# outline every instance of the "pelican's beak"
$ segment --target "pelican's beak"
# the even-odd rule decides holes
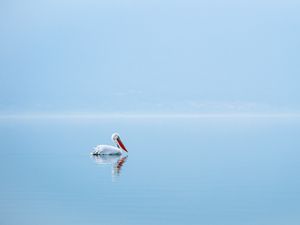
[[[128,152],[128,151],[121,140],[119,136],[117,139],[118,146],[119,145],[124,151]]]

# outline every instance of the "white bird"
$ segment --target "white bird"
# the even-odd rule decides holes
[[[119,135],[118,133],[114,133],[113,135],[112,133],[112,141],[115,143],[116,147],[115,146],[107,145],[99,145],[95,147],[93,153],[92,151],[92,155],[121,155],[122,153],[122,151],[128,152],[126,148],[121,140]]]

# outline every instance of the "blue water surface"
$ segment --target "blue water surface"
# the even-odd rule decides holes
[[[56,225],[137,224],[175,225],[180,224],[231,225],[270,224],[291,225],[300,223],[300,118],[236,118],[197,118],[107,119],[1,119],[0,124],[0,224],[7,225]],[[111,144],[110,135],[117,130],[130,154],[118,157],[96,158],[89,155],[96,144]]]

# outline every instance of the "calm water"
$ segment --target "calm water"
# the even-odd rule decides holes
[[[231,225],[270,224],[275,225],[300,224],[300,119],[279,118],[275,119],[243,118],[204,118],[202,119],[167,119],[71,120],[56,119],[6,120],[0,121],[0,132],[1,136],[0,153],[0,225],[11,225],[70,224],[74,225],[111,224],[180,224]],[[129,151],[128,157],[112,158],[92,158],[89,153],[95,144],[111,144],[110,136],[115,131],[119,132],[125,145]]]

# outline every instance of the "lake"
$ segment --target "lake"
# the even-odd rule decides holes
[[[266,224],[295,225],[300,223],[300,119],[285,117],[281,118],[253,117],[206,117],[202,118],[101,118],[96,119],[60,118],[0,119],[0,224],[7,225],[67,225],[125,224],[168,225],[185,224],[222,225],[261,225]],[[105,157],[92,157],[90,153],[96,144],[112,144],[110,137],[113,132],[118,132],[128,151],[128,155]]]

